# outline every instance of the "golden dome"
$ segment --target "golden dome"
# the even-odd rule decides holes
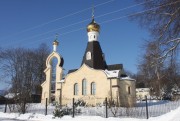
[[[91,24],[90,22],[87,26],[87,32],[95,31],[99,32],[100,28],[100,24],[99,26],[94,20],[94,19],[93,17]]]
[[[53,45],[59,45],[59,42],[56,40],[54,40]]]

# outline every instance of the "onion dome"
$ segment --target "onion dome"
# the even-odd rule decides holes
[[[59,42],[56,40],[54,40],[53,45],[59,45]]]
[[[100,24],[99,26],[95,21],[93,17],[91,24],[90,22],[87,26],[87,32],[95,31],[99,32],[100,28]]]

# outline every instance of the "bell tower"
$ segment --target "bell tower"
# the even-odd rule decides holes
[[[61,55],[57,52],[57,48],[59,44],[58,40],[57,42],[57,36],[56,38],[53,42],[53,51],[48,57],[46,61],[46,70],[45,68],[44,72],[46,76],[46,80],[41,84],[42,88],[42,92],[41,103],[45,104],[46,102],[46,97],[49,105],[50,102],[51,104],[51,100],[54,94],[55,97],[55,101],[59,102],[60,104],[60,96],[62,92],[61,92],[57,90],[61,90],[61,86],[59,82],[62,80],[63,68],[62,69],[64,61]],[[55,80],[52,79],[52,73],[53,69],[52,65],[52,61],[55,57],[57,60],[57,65],[55,67]],[[55,81],[55,91],[56,92],[52,93],[52,88],[51,90],[52,84],[52,80]]]
[[[87,29],[88,41],[85,53],[83,57],[83,60],[81,65],[85,64],[84,63],[90,67],[96,69],[102,69],[102,70],[106,69],[107,66],[105,60],[105,56],[102,51],[100,44],[98,40],[100,28],[100,25],[99,24],[95,22],[94,15],[94,8],[92,11],[92,21],[87,25]]]

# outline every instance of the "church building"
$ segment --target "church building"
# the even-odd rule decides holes
[[[92,18],[92,22],[87,25],[87,30],[88,40],[87,45],[82,61],[80,68],[71,70],[69,70],[68,74],[62,79],[63,70],[62,66],[63,66],[64,61],[60,54],[56,50],[58,45],[58,41],[56,39],[53,43],[54,48],[52,53],[48,57],[46,63],[47,68],[45,69],[46,79],[44,83],[42,83],[42,98],[40,102],[45,103],[47,97],[48,103],[52,102],[51,101],[52,94],[51,90],[52,70],[52,59],[57,57],[58,63],[56,67],[55,92],[54,91],[55,100],[62,105],[71,104],[72,102],[72,98],[83,100],[87,105],[91,105],[95,106],[98,104],[102,104],[107,96],[109,101],[113,101],[117,104],[121,106],[134,106],[136,98],[135,84],[135,80],[128,77],[125,73],[123,68],[123,64],[117,64],[109,65],[106,63],[105,56],[102,50],[98,39],[100,30],[100,26],[95,21],[93,16]]]

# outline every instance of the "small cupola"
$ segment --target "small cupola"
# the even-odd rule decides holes
[[[57,52],[55,51],[57,51],[57,47],[59,44],[59,42],[57,40],[57,36],[56,34],[56,38],[53,42],[53,51]]]
[[[92,19],[91,24],[90,22],[87,26],[87,30],[88,34],[87,32],[88,38],[88,42],[91,42],[98,41],[99,34],[100,30],[100,25],[95,22],[94,17],[94,7],[92,10]]]

